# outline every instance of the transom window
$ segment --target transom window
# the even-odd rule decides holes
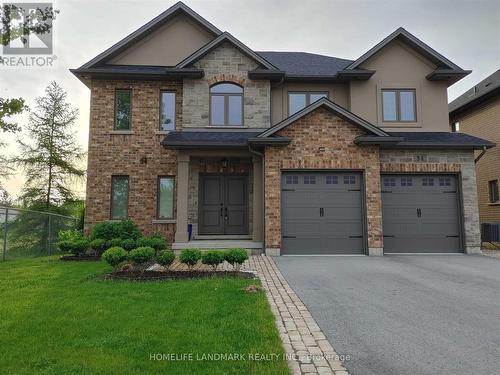
[[[384,122],[416,122],[416,97],[414,89],[384,89],[382,92],[382,114]]]
[[[175,130],[175,115],[176,109],[175,104],[176,100],[176,96],[175,92],[161,91],[160,98],[160,130],[163,131]]]
[[[344,184],[348,184],[353,185],[356,183],[356,177],[352,175],[345,175],[343,179]]]
[[[210,87],[210,126],[243,126],[243,89],[241,86],[231,83],[220,83]]]
[[[328,98],[328,92],[288,92],[288,107],[289,115],[292,115],[297,112],[301,110],[312,103],[322,98]]]

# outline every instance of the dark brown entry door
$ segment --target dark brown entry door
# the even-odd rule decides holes
[[[215,175],[200,175],[199,198],[199,225],[198,230],[199,234],[230,234],[235,235],[248,234],[248,211],[247,176]]]

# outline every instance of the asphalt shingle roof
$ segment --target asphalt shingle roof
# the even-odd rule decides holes
[[[261,56],[279,69],[284,71],[288,74],[295,75],[335,75],[338,71],[342,70],[353,62],[353,60],[339,58],[303,52],[286,52],[260,51],[262,52],[255,52]]]
[[[500,86],[500,68],[498,70],[480,82],[460,96],[458,97],[449,104],[449,112],[455,111],[463,106],[470,103],[499,88]]]
[[[248,145],[248,139],[256,136],[262,132],[260,131],[255,132],[245,131],[175,131],[168,133],[162,142],[163,145],[170,146],[180,145],[221,146],[243,147]]]
[[[388,132],[392,136],[404,138],[403,144],[408,142],[414,144],[423,143],[421,144],[441,146],[439,145],[454,146],[462,145],[466,146],[491,147],[495,145],[494,143],[468,134],[456,132]]]

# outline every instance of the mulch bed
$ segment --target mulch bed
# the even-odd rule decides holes
[[[174,271],[146,271],[142,272],[138,271],[117,271],[103,276],[104,279],[113,279],[126,280],[145,281],[166,280],[179,279],[194,279],[214,277],[234,277],[247,279],[251,279],[255,277],[254,273],[250,272],[234,271],[203,271],[195,270],[191,271],[183,270],[178,270]]]
[[[61,256],[60,259],[62,261],[100,261],[101,259],[101,257],[100,256],[92,255],[63,255],[65,256]]]

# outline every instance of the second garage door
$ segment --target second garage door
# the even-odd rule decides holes
[[[329,173],[325,172],[287,172],[282,174],[282,207],[281,211],[282,221],[282,244],[281,251],[283,255],[301,254],[305,255],[322,254],[364,254],[362,195],[362,178],[360,173],[336,172]]]
[[[440,253],[461,252],[460,228],[457,181],[455,175],[383,175],[381,183],[382,189],[384,248],[384,253]]]

